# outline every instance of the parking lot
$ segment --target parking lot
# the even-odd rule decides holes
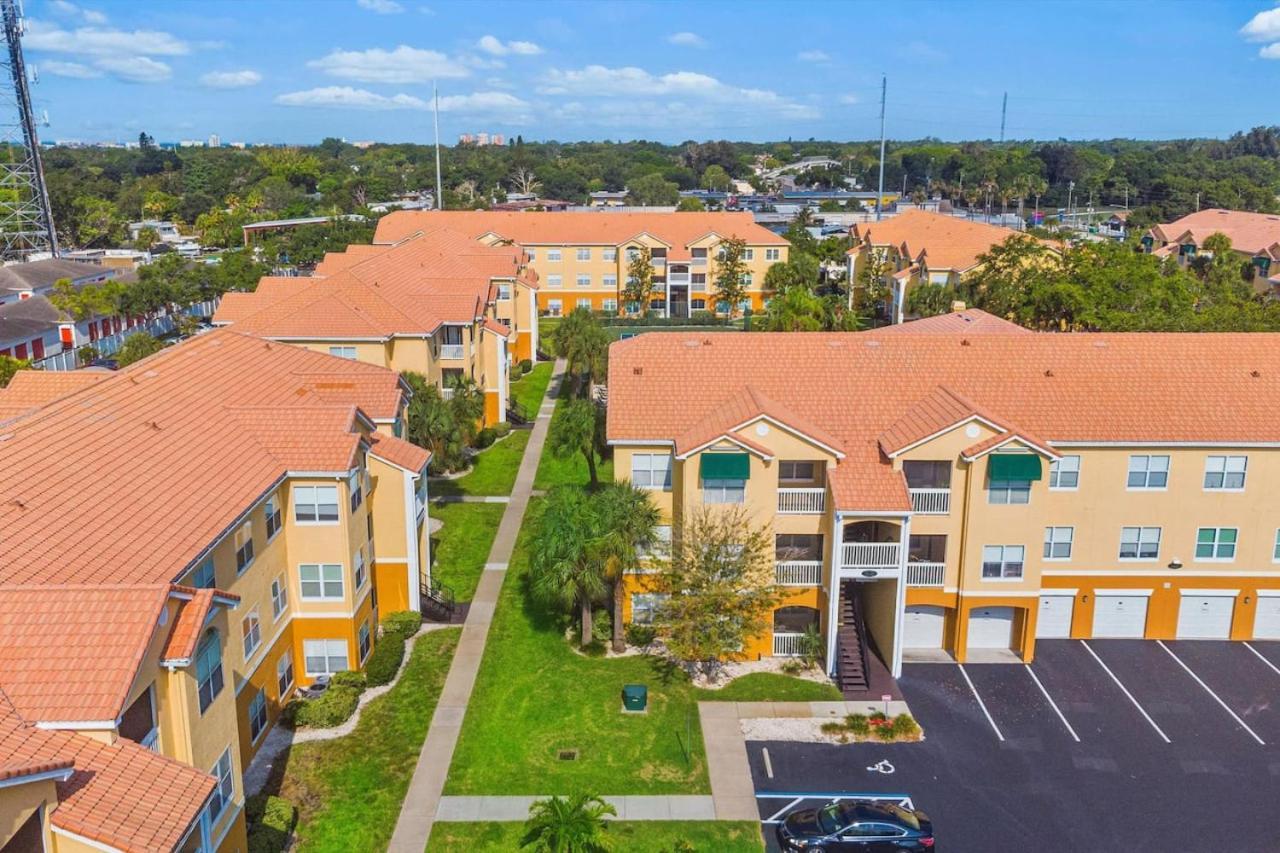
[[[1270,818],[1280,786],[1280,643],[1117,640],[1041,640],[1033,665],[910,664],[898,685],[927,735],[923,743],[835,745],[751,742],[748,747],[763,822],[804,794],[818,801],[843,794],[908,798],[932,817],[940,850],[1009,850],[1280,850],[1280,825]],[[892,774],[872,770],[883,760],[892,765]],[[773,846],[774,825],[764,824],[766,840]]]

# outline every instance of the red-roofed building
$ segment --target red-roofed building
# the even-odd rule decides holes
[[[1145,251],[1161,256],[1176,256],[1181,264],[1187,264],[1200,253],[1205,239],[1216,233],[1225,235],[1231,242],[1233,251],[1239,255],[1242,264],[1252,264],[1254,271],[1254,288],[1260,293],[1276,291],[1280,286],[1280,215],[1210,208],[1190,214],[1171,223],[1152,226],[1140,240]]]

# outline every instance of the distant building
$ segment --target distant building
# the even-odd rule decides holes
[[[6,265],[0,268],[0,305],[51,293],[57,281],[68,278],[76,287],[104,281],[117,275],[114,270],[91,264],[59,259],[46,259]]]
[[[1255,269],[1254,288],[1259,292],[1273,291],[1280,287],[1280,215],[1218,209],[1208,209],[1188,215],[1171,223],[1157,225],[1148,230],[1141,240],[1144,251],[1160,256],[1175,255],[1184,266],[1197,256],[1206,238],[1220,232],[1231,240],[1233,251],[1239,255],[1242,262],[1251,262]]]
[[[118,270],[134,270],[143,265],[150,263],[152,259],[152,254],[146,251],[130,249],[86,249],[63,252],[61,256],[63,260],[75,261]]]
[[[137,241],[142,231],[148,229],[155,231],[161,243],[177,244],[189,239],[181,235],[176,224],[170,221],[152,220],[144,220],[136,222],[131,222],[128,226],[129,237],[130,241]]]
[[[629,190],[625,188],[617,191],[610,191],[608,190],[589,193],[589,206],[594,207],[616,207],[625,206]]]
[[[219,135],[213,132],[208,138],[207,147],[212,148],[217,148],[221,147],[221,140]]]
[[[181,148],[194,147],[205,147],[205,141],[201,140],[180,140],[176,145]]]

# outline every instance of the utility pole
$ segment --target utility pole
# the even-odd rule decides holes
[[[882,74],[882,91],[880,117],[881,131],[878,191],[876,206],[876,221],[881,221],[884,189],[885,152],[886,148],[885,129],[885,109],[887,89],[887,76]]]
[[[1124,189],[1124,208],[1127,212],[1129,208],[1128,199],[1128,195],[1129,189],[1126,182]]]
[[[1198,191],[1195,195],[1195,209],[1197,213],[1200,209],[1200,194]]]
[[[1002,112],[1000,130],[1000,142],[1003,143],[1005,139],[1007,108],[1007,91],[1003,94],[1002,107]]]
[[[0,9],[7,47],[0,64],[0,71],[8,75],[11,86],[6,111],[0,111],[0,147],[8,152],[0,166],[0,209],[0,260],[26,260],[31,253],[49,251],[56,257],[59,250],[48,191],[43,171],[41,152],[21,44],[24,27],[20,5],[16,0],[0,0]]]
[[[438,117],[439,107],[438,86],[433,81],[433,98],[434,104],[433,115],[435,138],[436,195],[436,209],[443,210],[443,197],[441,171],[440,138]]]
[[[904,173],[902,186],[901,197],[906,197],[907,176],[908,177],[906,173]]]
[[[1066,210],[1066,215],[1070,224],[1072,221],[1072,199],[1074,187],[1074,181],[1069,181],[1069,191],[1068,202]]]

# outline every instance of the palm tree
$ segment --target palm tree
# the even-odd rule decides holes
[[[462,374],[448,380],[448,387],[452,389],[452,395],[449,401],[449,408],[464,439],[469,443],[474,440],[479,428],[479,424],[484,415],[485,407],[484,394],[470,375]]]
[[[548,444],[553,455],[566,459],[582,452],[587,461],[591,491],[597,490],[599,484],[596,465],[596,454],[600,422],[600,412],[594,404],[587,400],[573,399],[566,401],[563,407],[555,416],[548,438]]]
[[[615,808],[596,795],[578,794],[567,798],[555,796],[532,803],[529,816],[525,823],[525,833],[520,842],[521,848],[532,848],[538,853],[606,853],[614,848],[606,834],[604,816],[617,816]]]
[[[608,333],[587,308],[577,308],[562,320],[553,333],[553,344],[557,355],[566,359],[568,372],[574,377],[575,392],[585,397],[584,391],[589,391],[589,384],[583,386],[582,377],[585,373],[591,381],[602,379],[605,375],[608,349],[610,341]]]
[[[594,499],[604,533],[594,549],[603,562],[606,576],[613,585],[612,647],[618,653],[625,649],[622,624],[625,574],[639,566],[641,553],[647,552],[657,540],[657,527],[661,519],[660,512],[647,491],[624,481],[610,485]]]
[[[598,558],[596,541],[600,532],[599,518],[587,494],[576,488],[562,487],[551,491],[547,498],[546,507],[536,529],[530,563],[531,592],[535,599],[568,609],[576,605],[580,608],[581,630],[580,644],[586,648],[592,641],[592,604],[609,592],[603,564]]]

